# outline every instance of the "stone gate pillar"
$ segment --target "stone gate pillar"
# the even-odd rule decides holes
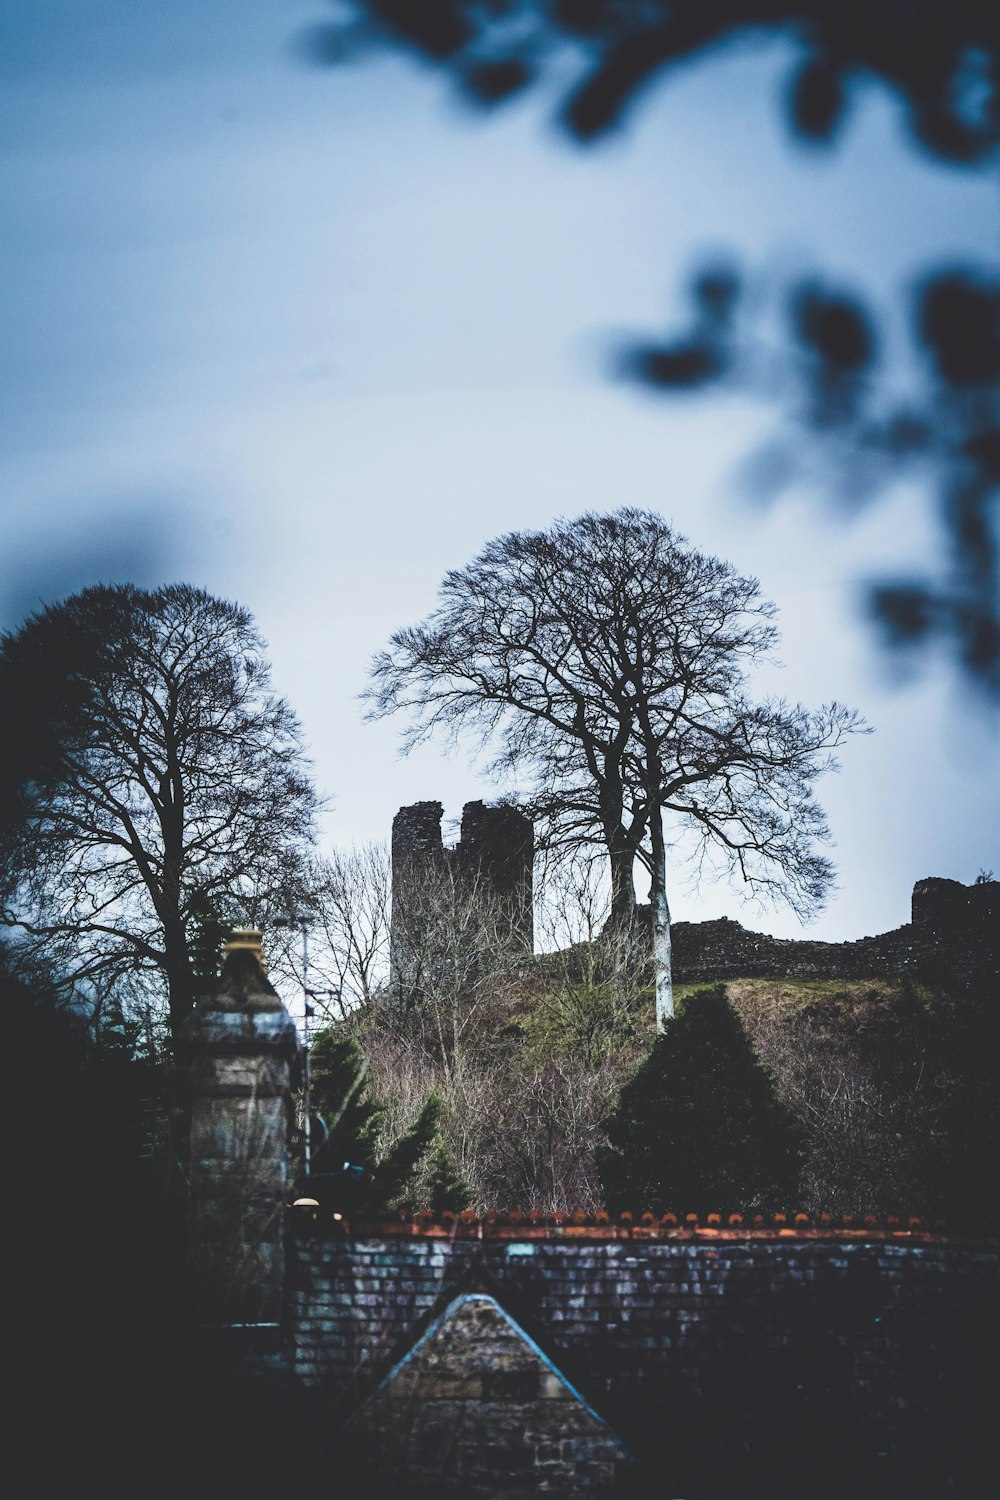
[[[203,997],[184,1027],[184,1043],[189,1065],[191,1115],[190,1162],[189,1271],[193,1319],[200,1324],[220,1328],[279,1328],[284,1288],[284,1209],[288,1191],[291,1096],[299,1078],[300,1048],[294,1024],[265,973],[258,931],[235,932],[227,944],[222,974],[215,991]]]

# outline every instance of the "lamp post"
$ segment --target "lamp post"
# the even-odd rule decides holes
[[[290,928],[297,927],[301,933],[302,944],[301,953],[302,975],[303,1021],[302,1103],[303,1113],[303,1175],[307,1180],[312,1174],[311,1082],[310,1077],[310,1025],[315,1013],[313,1001],[333,997],[340,1001],[341,993],[340,988],[314,989],[309,987],[309,922],[299,915],[275,918],[274,926]]]
[[[313,994],[308,985],[309,955],[309,923],[301,916],[291,915],[274,919],[274,926],[291,928],[298,927],[301,933],[302,945],[303,1045],[302,1084],[303,1114],[303,1157],[304,1177],[309,1178],[311,1174],[311,1127],[309,1046],[310,1040],[310,1021],[313,1015],[313,1008],[310,1002]]]
[[[310,1102],[309,1041],[309,1024],[315,1013],[315,1008],[310,1002],[314,1000],[322,1000],[328,997],[340,997],[340,990],[335,988],[313,989],[304,985],[304,1010],[306,1039],[305,1062],[303,1071],[304,1089],[304,1107],[306,1111],[304,1135],[305,1173],[307,1177],[311,1174],[311,1125]]]

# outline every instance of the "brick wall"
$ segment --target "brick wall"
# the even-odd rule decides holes
[[[295,1375],[317,1395],[332,1420],[351,1411],[452,1297],[473,1287],[490,1290],[636,1454],[644,1473],[669,1474],[668,1495],[715,1497],[730,1493],[736,1480],[773,1495],[884,1493],[886,1484],[905,1485],[909,1494],[939,1497],[960,1485],[987,1440],[987,1377],[996,1351],[996,1243],[955,1241],[919,1229],[573,1225],[480,1225],[458,1221],[451,1228],[420,1226],[327,1240],[308,1225],[296,1237],[290,1270],[290,1314]]]

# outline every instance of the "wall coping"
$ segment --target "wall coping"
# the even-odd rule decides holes
[[[973,1245],[1000,1249],[1000,1236],[985,1231],[955,1232],[942,1221],[910,1216],[809,1215],[804,1213],[775,1214],[633,1215],[626,1212],[613,1219],[607,1213],[490,1213],[480,1216],[470,1212],[436,1215],[430,1212],[370,1218],[328,1214],[318,1207],[294,1206],[289,1217],[300,1232],[362,1240],[381,1239],[535,1241],[590,1243],[653,1241],[709,1244],[752,1241],[825,1241]]]

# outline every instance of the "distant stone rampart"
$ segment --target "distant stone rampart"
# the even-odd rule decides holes
[[[673,973],[676,984],[707,983],[738,978],[852,980],[909,975],[960,985],[1000,978],[1000,883],[989,878],[968,886],[954,880],[931,877],[916,882],[912,893],[910,922],[888,932],[842,943],[803,939],[783,939],[750,930],[731,918],[673,924]],[[392,825],[392,892],[393,896],[392,967],[397,986],[405,990],[413,959],[406,917],[413,904],[412,894],[438,870],[447,869],[479,878],[483,891],[500,898],[512,949],[525,955],[533,952],[533,827],[530,819],[515,806],[472,801],[463,808],[460,839],[453,849],[444,846],[441,829],[443,805],[428,800],[400,808]]]
[[[918,881],[913,889],[910,922],[889,932],[845,943],[782,939],[750,931],[729,917],[705,922],[677,922],[673,928],[674,979],[679,983],[713,982],[733,978],[860,979],[911,974],[943,981],[996,977],[1000,971],[997,934],[1000,930],[1000,883],[990,881],[970,886],[938,877]]]

